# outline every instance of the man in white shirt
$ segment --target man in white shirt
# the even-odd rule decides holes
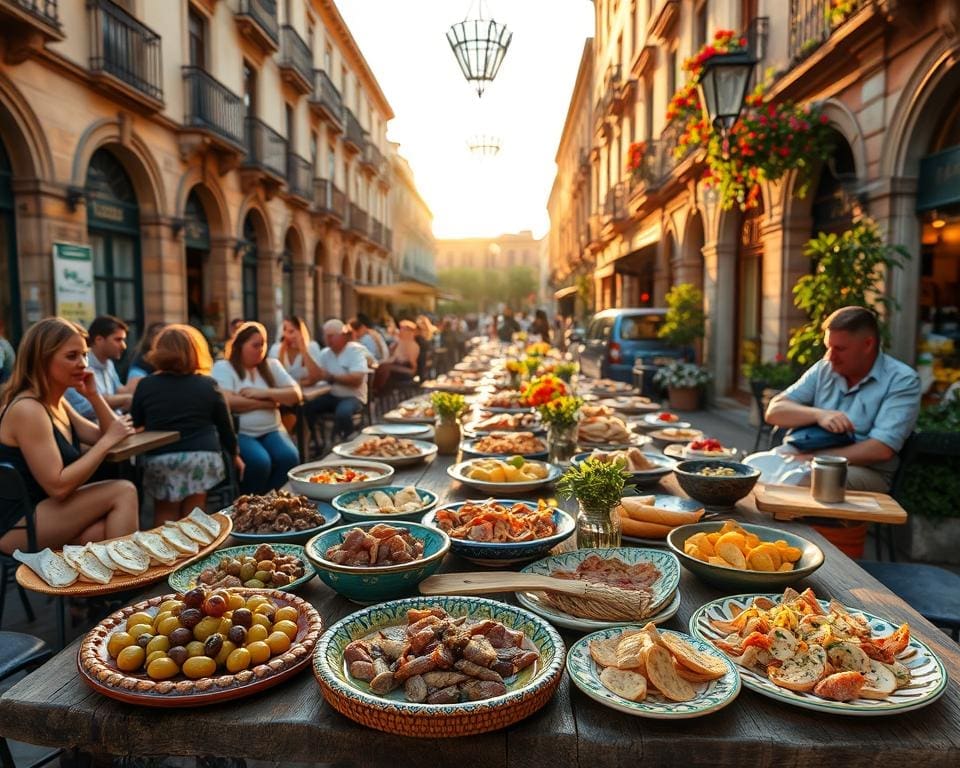
[[[308,414],[312,418],[321,413],[334,413],[334,438],[347,438],[353,431],[352,416],[361,410],[367,399],[367,375],[369,371],[366,350],[362,345],[348,342],[345,325],[341,320],[331,319],[324,323],[323,329],[326,346],[320,353],[317,362],[322,370],[321,378],[331,384],[331,392],[310,401]]]
[[[126,349],[127,325],[120,319],[109,315],[97,316],[88,328],[88,367],[92,370],[98,391],[110,407],[115,410],[129,410],[133,395],[125,389],[115,368],[114,361],[121,359]],[[95,421],[96,417],[88,400],[71,387],[66,394],[68,400],[82,415]]]
[[[369,317],[362,313],[358,313],[356,317],[348,322],[353,331],[354,339],[368,349],[377,362],[383,362],[389,354],[387,345],[380,333],[371,326]]]

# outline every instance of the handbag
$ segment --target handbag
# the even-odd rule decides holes
[[[846,433],[837,433],[831,432],[817,425],[809,426],[791,429],[783,440],[784,444],[790,445],[803,454],[831,448],[849,445],[855,442],[853,435]]]

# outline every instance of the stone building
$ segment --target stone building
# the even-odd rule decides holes
[[[893,353],[912,364],[921,345],[954,340],[960,324],[960,54],[960,7],[951,0],[851,0],[838,12],[832,0],[595,0],[596,18],[591,67],[582,66],[558,155],[557,195],[570,199],[551,202],[551,272],[558,297],[575,285],[577,263],[589,264],[594,276],[593,297],[597,309],[612,306],[661,305],[671,284],[690,281],[703,289],[709,324],[703,352],[720,394],[745,394],[741,365],[749,355],[769,359],[785,351],[791,330],[803,320],[793,304],[792,287],[812,266],[802,247],[816,232],[843,232],[860,210],[877,220],[888,242],[904,245],[912,255],[905,269],[891,272],[884,288],[901,306],[893,322]],[[816,172],[810,195],[798,197],[795,174],[763,185],[760,205],[748,211],[724,210],[702,182],[703,153],[674,156],[679,127],[666,121],[667,104],[684,79],[682,63],[722,28],[747,35],[761,59],[757,72],[774,71],[771,98],[821,103],[837,136],[833,157]],[[633,141],[647,142],[647,174],[634,181],[626,172],[626,154]],[[590,196],[590,214],[585,219],[569,197],[578,189]],[[581,157],[590,158],[581,183],[575,187]],[[585,113],[592,130],[585,136],[581,122]]]
[[[92,250],[94,306],[61,300],[60,312],[117,314],[131,323],[134,336],[152,320],[190,321],[221,337],[230,317],[258,318],[273,330],[284,313],[302,315],[313,329],[326,317],[355,312],[357,286],[393,282],[386,127],[394,113],[332,0],[0,0],[0,314],[15,339],[30,322],[58,310],[57,293],[70,294],[53,253],[83,259]]]

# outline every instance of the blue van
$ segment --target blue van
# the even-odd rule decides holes
[[[666,309],[654,308],[619,308],[604,310],[595,314],[588,326],[586,334],[579,348],[579,362],[582,373],[588,377],[607,378],[632,384],[634,366],[652,372],[656,368],[688,357],[688,350],[672,347],[657,334],[665,318]],[[644,390],[651,377],[644,376]]]

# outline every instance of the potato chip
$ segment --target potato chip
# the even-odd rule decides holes
[[[704,532],[698,532],[686,540],[685,545],[693,545],[706,556],[712,555],[716,554],[713,544]]]
[[[716,549],[719,556],[725,561],[727,565],[740,569],[746,569],[746,561],[743,553],[739,547],[732,541],[719,541],[717,545]]]
[[[593,640],[589,642],[589,651],[592,658],[597,664],[603,667],[613,667],[617,666],[617,647],[621,640],[620,636],[616,636],[601,640]]]
[[[772,572],[776,570],[774,563],[769,554],[758,549],[754,549],[749,552],[746,558],[746,562],[749,568],[755,571]]]

